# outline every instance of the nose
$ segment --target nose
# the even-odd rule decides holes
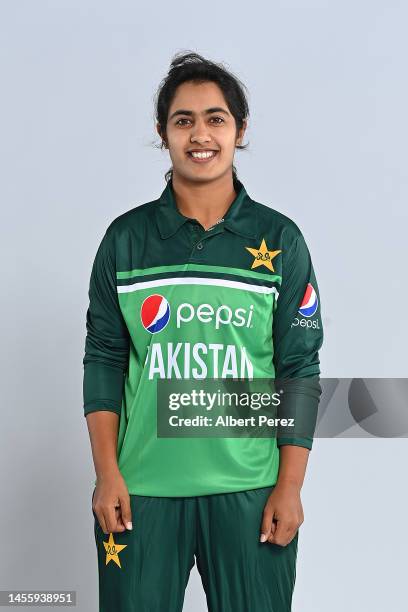
[[[198,119],[195,124],[192,130],[190,138],[191,142],[196,142],[200,144],[203,144],[207,142],[211,141],[211,137],[208,131],[207,126],[205,121]]]

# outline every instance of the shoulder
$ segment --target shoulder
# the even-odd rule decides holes
[[[258,230],[260,234],[271,233],[287,248],[296,243],[299,239],[303,239],[303,235],[301,230],[297,223],[291,218],[266,203],[262,203],[251,198],[253,204],[256,210],[257,214]]]
[[[112,220],[106,231],[110,233],[119,233],[130,228],[134,228],[145,222],[150,220],[154,214],[155,207],[158,203],[158,200],[153,200],[148,202],[137,205],[121,214]]]
[[[154,219],[155,209],[158,204],[159,199],[154,200],[137,205],[114,218],[107,227],[106,232],[107,237],[114,241],[119,240],[127,235],[137,233],[142,233],[147,230]]]

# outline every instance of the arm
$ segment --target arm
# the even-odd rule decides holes
[[[131,527],[131,518],[129,494],[125,483],[119,470],[117,460],[117,442],[124,378],[128,362],[129,340],[128,332],[118,304],[116,285],[116,270],[114,262],[114,247],[112,237],[108,230],[99,247],[93,264],[89,288],[89,306],[87,311],[86,324],[87,332],[85,345],[83,389],[84,405],[84,412],[87,422],[97,480],[92,506],[102,528],[105,533],[121,531]]]
[[[284,260],[281,290],[275,310],[273,332],[275,353],[274,358],[276,374],[284,391],[278,411],[278,416],[282,418],[295,418],[295,428],[279,428],[277,442],[280,455],[280,461],[278,479],[265,507],[261,530],[261,541],[283,545],[287,545],[295,535],[304,518],[300,495],[305,475],[308,458],[312,445],[321,390],[319,380],[320,370],[318,353],[323,341],[323,335],[319,291],[310,255],[301,233],[288,251]],[[304,308],[304,316],[298,312],[304,297],[309,297],[310,309]],[[317,301],[317,309],[313,312]]]
[[[310,451],[306,448],[295,445],[284,445],[280,447],[280,460],[278,480],[279,484],[283,483],[292,485],[300,491],[303,483]]]
[[[86,416],[97,480],[92,507],[104,533],[121,532],[127,529],[132,529],[132,521],[129,496],[126,484],[119,470],[116,453],[117,449],[117,440],[119,417],[114,411],[102,410],[90,412]]]
[[[118,426],[119,420],[118,415],[111,411],[95,411],[86,415],[88,429],[91,445],[93,458],[97,480],[101,480],[105,477],[117,474],[119,470],[117,462],[117,444]]]

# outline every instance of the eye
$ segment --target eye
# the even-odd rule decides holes
[[[181,122],[190,121],[190,120],[186,118],[182,118],[178,120],[177,120],[175,124],[176,125],[186,125],[184,124],[179,123]]]
[[[216,124],[220,124],[225,122],[225,121],[222,117],[218,116],[214,116],[210,118],[210,121],[212,121]],[[175,125],[181,125],[179,126],[185,125],[192,120],[188,119],[189,118],[179,118],[175,123]]]

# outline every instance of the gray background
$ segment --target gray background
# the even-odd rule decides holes
[[[82,411],[82,363],[89,276],[94,254],[108,224],[122,212],[158,196],[165,186],[163,175],[170,165],[167,153],[154,148],[153,95],[175,52],[189,48],[228,65],[248,86],[250,93],[249,151],[236,153],[237,172],[252,197],[287,214],[299,224],[310,247],[321,294],[326,341],[321,354],[322,376],[407,377],[407,368],[407,192],[406,149],[407,138],[406,27],[408,11],[403,2],[370,0],[202,3],[184,2],[140,4],[132,1],[15,1],[0,2],[1,44],[0,153],[1,157],[2,341],[1,530],[0,589],[77,589],[80,612],[97,610],[97,571],[91,501],[94,472],[86,424]],[[407,439],[320,439],[315,442],[302,495],[306,519],[300,534],[294,612],[406,611],[406,465]],[[184,610],[198,612],[207,610],[199,577],[194,567],[186,594]]]

